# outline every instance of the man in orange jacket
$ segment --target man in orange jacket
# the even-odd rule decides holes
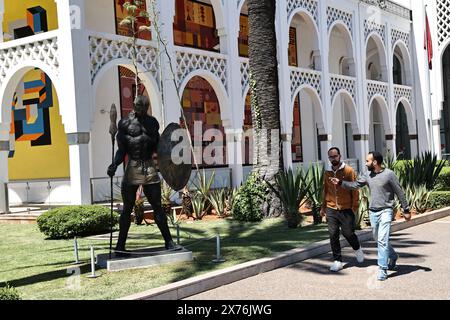
[[[331,170],[326,170],[324,178],[324,200],[321,211],[322,216],[326,215],[327,219],[328,227],[330,238],[330,242],[333,254],[334,262],[330,268],[331,271],[336,272],[340,271],[343,267],[340,242],[340,230],[345,238],[355,251],[357,260],[361,264],[364,260],[364,254],[361,248],[358,238],[355,233],[355,215],[357,212],[359,204],[359,191],[355,190],[348,190],[343,188],[339,185],[335,185],[331,182],[331,178],[336,178],[346,181],[356,181],[356,175],[353,169],[341,161],[341,156],[339,148],[333,147],[328,152],[328,157],[331,164]]]

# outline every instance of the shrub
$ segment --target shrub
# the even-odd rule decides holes
[[[428,201],[428,207],[432,209],[439,209],[447,207],[450,207],[450,191],[435,191],[430,194]]]
[[[6,286],[1,288],[0,289],[0,300],[21,300],[21,298],[19,292],[14,287],[10,287],[9,284],[6,284]]]
[[[265,182],[260,179],[257,172],[252,172],[248,179],[239,189],[235,197],[232,209],[232,214],[235,219],[242,221],[260,221],[263,219],[263,215],[262,206],[265,200],[268,193],[268,188],[265,183]]]
[[[450,167],[444,167],[439,175],[437,179],[437,190],[442,191],[450,191]]]
[[[111,216],[110,208],[99,206],[85,205],[83,206],[69,206],[52,209],[38,217],[37,222],[40,231],[50,238],[53,239],[64,239],[71,238],[75,236],[85,236],[98,234],[110,231],[110,224]],[[118,223],[118,214],[114,212],[113,215],[113,227]]]

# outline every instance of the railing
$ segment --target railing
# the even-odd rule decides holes
[[[249,85],[249,74],[250,76],[249,67],[249,58],[241,57],[239,58],[240,62],[241,84],[242,88],[242,95],[245,99],[244,95],[246,90]]]
[[[322,72],[311,69],[302,68],[296,67],[289,67],[290,71],[291,91],[291,98],[293,98],[296,91],[301,85],[305,84],[309,85],[315,89],[320,97],[321,93],[321,88]]]
[[[0,85],[2,84],[10,69],[21,62],[32,61],[39,61],[47,65],[54,70],[58,70],[59,64],[58,57],[59,59],[58,50],[58,39],[59,31],[57,30],[52,31],[2,43],[0,43]]]
[[[361,1],[370,5],[376,6],[385,11],[393,14],[408,20],[411,20],[411,10],[392,1],[386,0],[361,0]]]
[[[373,96],[377,94],[378,94],[382,95],[385,99],[388,104],[388,83],[379,81],[371,80],[366,80],[367,90],[367,98],[369,102]]]
[[[40,180],[17,180],[6,183],[7,191],[7,196],[9,205],[36,204],[43,204],[48,205],[57,204],[59,205],[71,203],[70,180],[66,179],[44,179]]]
[[[124,36],[107,33],[88,31],[89,37],[89,46],[91,65],[91,79],[93,80],[102,67],[109,62],[115,59],[125,59],[132,60],[133,56],[133,51],[132,38]],[[136,61],[143,67],[145,72],[150,72],[156,79],[158,72],[156,42],[147,40],[137,39],[136,42]]]
[[[356,102],[356,79],[357,78],[348,76],[333,74],[331,74],[330,76],[331,98],[332,102],[334,98],[334,97],[339,90],[347,90],[352,97]]]
[[[188,74],[194,71],[201,70],[205,70],[210,72],[216,76],[223,84],[226,90],[228,89],[227,83],[228,79],[227,74],[227,63],[228,59],[227,56],[219,53],[197,49],[178,46],[174,47],[176,59],[176,75],[177,85],[181,84]]]
[[[399,85],[395,84],[394,87],[394,93],[395,103],[397,104],[400,99],[404,97],[411,103],[412,99],[412,87],[403,85]]]

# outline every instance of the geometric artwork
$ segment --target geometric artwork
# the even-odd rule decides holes
[[[176,45],[191,47],[212,51],[219,51],[219,45],[220,41],[216,31],[216,26],[214,12],[212,6],[204,3],[197,2],[190,0],[176,0],[175,15],[173,28],[174,32],[174,41]]]
[[[130,112],[133,111],[133,104],[136,90],[135,79],[135,73],[127,68],[120,66],[118,67],[119,73],[120,101],[120,114],[121,118],[127,117]],[[144,95],[150,97],[145,87],[142,83],[139,83],[138,95]],[[148,112],[149,115],[153,114],[150,105]]]
[[[131,25],[120,25],[120,23],[125,17],[130,14],[124,9],[123,4],[127,2],[127,0],[115,0],[116,30],[116,34],[124,36],[132,36],[131,31]],[[137,17],[136,28],[137,33],[136,37],[140,39],[147,40],[151,41],[151,32],[147,30],[138,31],[141,26],[150,26],[150,23],[148,19],[140,16],[140,12],[147,12],[146,1],[142,1],[141,5],[138,8],[136,13]]]
[[[240,57],[248,57],[248,36],[249,32],[248,19],[248,15],[241,14],[240,17],[240,27],[238,40],[239,54]]]
[[[4,36],[6,40],[11,40],[18,39],[30,36],[44,32],[48,31],[47,17],[47,13],[45,9],[40,6],[26,8],[25,19],[19,19],[8,22],[8,28],[5,32]]]
[[[26,74],[19,84],[13,98],[11,110],[10,143],[11,143],[9,156],[11,159],[14,155],[14,141],[29,141],[32,147],[37,146],[52,145],[50,125],[49,108],[53,106],[53,102],[52,83],[49,77],[39,69],[36,68]]]
[[[289,66],[293,66],[297,67],[298,66],[297,55],[297,39],[296,28],[292,27],[290,27],[289,32],[289,37],[288,56]]]
[[[204,149],[211,142],[203,141],[203,135],[207,129],[216,129],[222,132],[222,137],[216,137],[220,143],[225,138],[224,129],[222,125],[219,102],[214,90],[208,82],[199,76],[194,76],[188,83],[183,93],[182,101],[183,109],[187,124],[190,132],[193,145],[196,146],[202,145]],[[194,137],[194,122],[201,122],[203,132],[202,137]],[[225,164],[226,145],[224,140],[223,143],[223,157],[222,164]],[[209,166],[205,163],[199,163],[200,166],[205,167]],[[184,127],[182,118],[179,120],[183,127]],[[196,138],[202,140],[196,141]]]
[[[252,131],[249,131],[253,128],[252,124],[251,103],[251,93],[249,92],[246,97],[245,102],[244,115],[244,119],[243,128],[244,134],[247,133],[243,138],[244,148],[243,161],[243,165],[248,165],[252,164],[253,160],[250,156],[250,148],[253,141],[249,140],[252,139]]]
[[[299,94],[295,100],[294,104],[293,117],[293,123],[292,140],[291,144],[292,162],[302,162],[303,160],[302,140],[301,123],[301,116],[299,100]]]

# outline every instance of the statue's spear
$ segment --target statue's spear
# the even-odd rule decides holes
[[[111,136],[112,146],[112,162],[110,163],[114,163],[114,154],[115,138],[118,130],[116,122],[117,120],[117,112],[115,104],[112,104],[110,111],[110,123],[109,132]],[[112,250],[112,243],[113,221],[113,200],[114,202],[113,193],[113,177],[110,177],[111,199],[111,207],[110,228],[110,238],[109,257],[111,260]]]

